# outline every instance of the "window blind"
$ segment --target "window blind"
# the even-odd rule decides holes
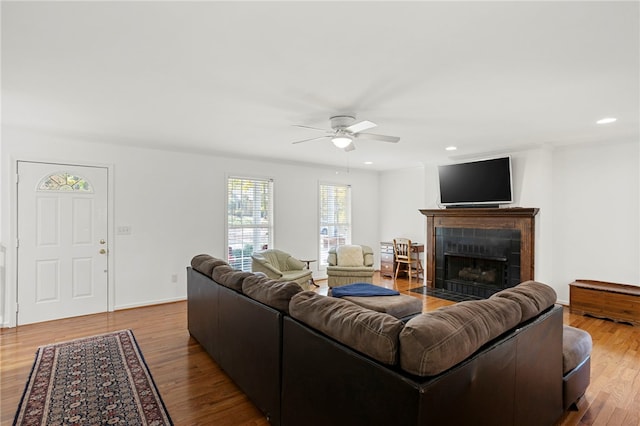
[[[328,184],[320,183],[320,210],[319,214],[320,220],[320,240],[319,253],[320,265],[326,266],[329,249],[342,245],[351,244],[351,187],[348,185]]]
[[[273,179],[263,179],[236,177],[228,177],[227,188],[227,203],[228,209],[227,230],[228,262],[233,268],[245,271],[251,271],[251,254],[255,251],[259,251],[272,247],[273,243]]]

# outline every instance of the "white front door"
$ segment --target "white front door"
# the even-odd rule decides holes
[[[18,325],[108,311],[108,247],[107,240],[108,206],[107,201],[108,175],[107,168],[18,161],[18,200],[17,207],[18,229],[18,275],[17,284],[18,314],[17,321]]]

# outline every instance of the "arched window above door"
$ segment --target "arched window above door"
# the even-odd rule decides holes
[[[93,192],[93,188],[89,181],[87,181],[84,177],[64,172],[59,172],[43,177],[40,181],[37,188],[40,191],[64,191],[87,192]]]

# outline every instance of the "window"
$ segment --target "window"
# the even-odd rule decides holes
[[[258,179],[235,177],[228,177],[227,188],[228,224],[227,222],[228,262],[233,268],[245,271],[251,271],[251,254],[255,251],[259,251],[271,247],[273,242],[273,181],[269,179]]]
[[[64,172],[60,172],[46,176],[38,183],[38,191],[65,191],[88,192],[94,192],[91,184],[82,177]]]
[[[326,266],[329,249],[333,247],[351,243],[351,209],[350,186],[346,185],[326,184],[320,183],[320,227],[319,231],[320,235],[319,239],[320,243],[319,251],[320,265]]]

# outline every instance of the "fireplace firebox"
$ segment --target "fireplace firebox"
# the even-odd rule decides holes
[[[436,228],[436,273],[435,288],[444,289],[458,293],[486,298],[503,289],[517,285],[520,277],[520,230],[458,228]]]

